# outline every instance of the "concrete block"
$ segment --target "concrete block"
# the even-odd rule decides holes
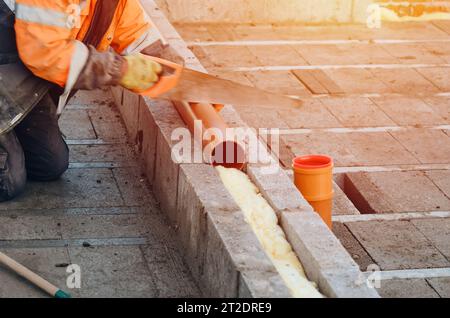
[[[448,267],[450,264],[429,239],[426,238],[414,225],[407,221],[371,221],[365,222],[346,223],[348,228],[380,267],[383,270],[395,270],[408,269]]]
[[[128,136],[131,142],[136,143],[138,132],[139,120],[139,116],[140,96],[128,90],[123,90],[123,105],[119,105],[119,109],[128,132]]]
[[[260,167],[249,165],[247,169],[247,172],[250,178],[259,189],[268,202],[274,209],[280,217],[283,212],[312,212],[313,210],[309,203],[304,198],[297,188],[295,186],[291,178],[287,175],[285,171],[280,168],[276,173],[267,173],[267,167]]]
[[[148,106],[145,102],[144,99],[140,99],[139,117],[139,121],[137,139],[137,149],[139,154],[140,154],[142,169],[147,177],[148,181],[152,183],[155,177],[156,148],[156,144],[158,133],[158,131],[154,117],[152,116]]]
[[[261,271],[249,271],[247,270],[240,273],[239,283],[239,287],[238,298],[253,298],[257,299],[264,298],[291,298],[292,296],[289,290],[281,278],[277,273]]]
[[[146,102],[158,128],[158,133],[156,139],[156,149],[155,174],[153,184],[153,189],[157,197],[161,204],[161,208],[168,214],[171,221],[175,223],[177,221],[176,214],[176,207],[178,179],[178,174],[179,164],[172,161],[172,134],[175,129],[186,128],[171,102],[154,100],[154,101],[145,99]]]
[[[202,281],[208,283],[208,289],[210,296],[221,297],[237,297],[239,290],[239,273],[244,270],[251,270],[266,271],[276,273],[274,266],[266,255],[252,230],[245,220],[242,211],[231,212],[227,211],[225,212],[219,212],[207,213],[207,239],[206,257]]]
[[[114,86],[116,87],[111,87],[111,91],[112,97],[115,103],[118,107],[121,107],[123,103],[123,100],[124,88],[120,86]]]
[[[361,277],[361,273],[358,266],[341,244],[328,228],[317,214],[313,212],[307,213],[282,213],[281,218],[281,224],[294,250],[301,260],[309,279],[318,282],[319,290],[329,297],[339,297],[377,298],[378,294],[375,290],[368,288],[366,284],[360,283]]]

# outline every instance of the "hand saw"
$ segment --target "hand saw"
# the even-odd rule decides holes
[[[254,106],[279,108],[286,107],[290,108],[294,107],[298,107],[302,105],[302,101],[297,97],[276,94],[227,80],[221,79],[211,75],[186,68],[181,65],[156,57],[146,56],[150,59],[162,65],[165,69],[170,69],[170,74],[161,76],[159,81],[147,91],[134,91],[141,95],[153,98],[159,98],[171,100],[199,103],[228,104],[239,106]]]

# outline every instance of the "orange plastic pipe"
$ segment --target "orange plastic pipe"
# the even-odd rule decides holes
[[[320,155],[309,155],[307,156],[298,157],[293,160],[294,178],[294,182],[304,197],[313,207],[315,211],[319,214],[331,230],[332,226],[332,210],[334,193],[333,186],[333,161],[331,157]]]
[[[205,140],[203,137],[203,148],[210,144],[211,153],[209,154],[211,163],[215,166],[219,165],[229,168],[235,168],[241,170],[246,166],[246,157],[244,148],[237,141],[231,140],[226,140],[226,133],[228,126],[218,112],[223,108],[223,105],[202,104],[198,103],[179,102],[175,101],[174,104],[182,119],[193,133],[195,129],[195,122],[199,120],[201,121],[204,129],[214,128],[220,130],[221,134],[221,139],[216,135],[210,140]]]

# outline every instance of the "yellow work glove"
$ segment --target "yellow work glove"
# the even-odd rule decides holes
[[[136,91],[144,91],[149,89],[159,80],[159,76],[162,72],[162,66],[158,63],[151,60],[147,58],[143,55],[138,53],[123,57],[127,60],[127,68],[119,84],[128,89]]]

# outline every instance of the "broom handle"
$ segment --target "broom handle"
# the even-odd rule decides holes
[[[59,289],[55,286],[44,279],[38,275],[34,273],[22,265],[18,263],[6,255],[0,252],[0,262],[13,271],[37,286],[46,292],[53,297],[58,293]]]

